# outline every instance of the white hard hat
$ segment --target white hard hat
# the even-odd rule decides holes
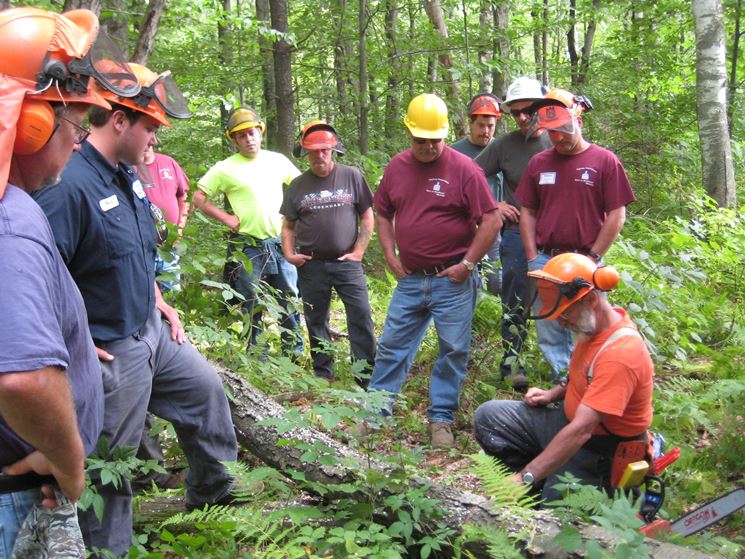
[[[542,100],[547,90],[538,80],[523,76],[516,79],[508,86],[506,97],[502,104],[502,110],[509,113],[509,108],[511,104],[517,101],[535,101]]]

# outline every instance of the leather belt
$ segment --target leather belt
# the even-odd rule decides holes
[[[56,483],[55,479],[51,476],[42,476],[34,472],[30,472],[22,475],[0,475],[0,494],[17,492],[39,487],[43,484],[48,483]]]
[[[342,252],[337,254],[333,254],[325,253],[306,248],[300,248],[298,251],[299,253],[304,255],[311,256],[313,260],[324,261],[334,261],[345,254],[350,253],[351,251]]]
[[[446,262],[445,263],[428,268],[419,269],[411,271],[411,274],[419,274],[427,276],[435,275],[443,271],[449,267],[454,265],[462,261],[464,257],[460,257]]]

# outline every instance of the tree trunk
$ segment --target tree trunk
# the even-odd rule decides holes
[[[368,22],[367,5],[365,0],[359,0],[358,25],[358,36],[359,77],[358,90],[359,116],[359,149],[361,155],[367,155],[369,150],[369,134],[368,130],[369,126],[368,117],[369,108],[368,97],[368,75],[367,60],[366,37]]]
[[[736,190],[730,140],[727,123],[727,99],[726,58],[723,21],[723,12],[721,0],[693,0],[692,7],[694,19],[696,42],[696,93],[700,143],[701,147],[703,183],[707,193],[722,207],[734,207],[736,200]]]
[[[277,101],[277,132],[276,145],[278,150],[286,155],[291,154],[294,142],[294,97],[292,83],[291,56],[291,45],[282,37],[274,43],[274,64]],[[288,33],[288,5],[286,0],[269,0],[271,15],[272,28],[284,34]]]
[[[131,60],[140,64],[146,65],[148,59],[153,50],[155,37],[158,30],[161,17],[165,10],[166,0],[150,0],[143,21],[135,50]]]
[[[478,57],[480,64],[485,65],[490,59],[494,59],[488,49],[489,41],[490,36],[500,31],[491,28],[491,22],[494,9],[489,2],[485,0],[481,0],[479,14],[479,29],[481,32],[479,36],[479,44]],[[490,72],[485,72],[479,77],[478,86],[478,92],[494,92],[493,74]]]
[[[439,64],[441,65],[445,74],[446,85],[446,94],[451,111],[451,121],[455,124],[453,132],[455,137],[460,138],[466,134],[466,129],[464,116],[462,108],[463,103],[460,97],[458,81],[453,77],[452,70],[453,63],[447,51],[442,50],[438,57]],[[440,0],[424,0],[424,7],[428,17],[439,35],[446,39],[449,35],[442,7]]]
[[[579,60],[576,48],[576,33],[575,29],[576,25],[576,0],[569,0],[569,17],[570,25],[566,35],[567,41],[567,49],[571,71],[571,84],[573,88],[576,84],[578,70]]]
[[[384,136],[383,140],[384,144],[390,138],[394,137],[399,130],[398,124],[400,117],[400,97],[399,86],[401,82],[402,65],[397,47],[398,35],[397,24],[399,12],[397,0],[385,0],[385,35],[387,44],[388,60],[387,68],[388,72],[387,87],[385,109]]]
[[[257,21],[263,22],[257,31],[260,56],[260,61],[262,72],[262,88],[264,105],[262,109],[262,115],[266,124],[267,146],[274,147],[273,143],[277,136],[277,111],[273,47],[272,41],[266,37],[266,33],[271,27],[271,21],[269,0],[255,0]]]
[[[742,0],[737,0],[735,7],[735,27],[732,41],[731,64],[728,101],[728,129],[730,138],[733,138],[734,118],[734,103],[738,88],[737,77],[737,65],[739,54],[739,45],[740,39],[743,34],[741,30],[742,4]]]
[[[101,0],[65,0],[62,11],[64,12],[69,11],[75,9],[87,9],[93,11],[97,16],[100,15],[101,9]],[[6,6],[10,2],[5,2]]]
[[[131,18],[126,0],[104,0],[101,4],[101,8],[111,12],[112,16],[101,21],[101,26],[113,40],[116,45],[124,52],[125,56],[128,56],[129,50],[129,21]]]
[[[503,2],[493,8],[494,14],[494,58],[501,61],[509,59],[509,49],[510,49],[508,28],[509,26],[509,3]],[[506,71],[494,69],[493,78],[492,92],[499,96],[503,96],[506,92],[510,78]]]
[[[217,28],[219,51],[219,59],[223,67],[228,67],[232,64],[234,56],[231,37],[232,33],[232,29],[229,23],[232,10],[232,0],[222,0],[222,16],[218,19]],[[222,103],[220,103],[220,120],[221,128],[224,130],[227,124],[229,114],[232,107],[227,107]],[[226,92],[234,91],[235,87],[229,77],[223,85]],[[222,138],[223,146],[223,151],[227,153],[231,148],[229,140],[223,134]],[[227,197],[225,199],[227,204]]]
[[[385,471],[387,466],[311,428],[301,427],[279,433],[275,426],[258,423],[265,420],[282,418],[285,412],[284,408],[249,384],[241,375],[215,365],[231,397],[231,412],[239,443],[268,465],[285,472],[302,471],[307,480],[320,483],[333,491],[324,498],[334,499],[333,484],[351,484],[362,480],[367,469],[372,468]],[[529,518],[512,514],[509,509],[497,509],[491,501],[481,496],[451,488],[436,481],[420,478],[411,478],[414,487],[425,488],[425,497],[438,500],[443,518],[422,521],[424,532],[447,527],[453,530],[452,540],[462,534],[464,523],[502,527],[518,539],[528,555],[550,558],[571,557],[551,540],[561,529],[561,523],[547,511],[537,511]],[[653,556],[660,559],[671,558],[703,559],[710,556],[653,540],[646,540]],[[596,526],[578,525],[583,541],[596,541],[606,550],[612,549],[615,536]],[[292,440],[321,446],[336,459],[311,461],[301,458],[307,450],[291,444],[278,444],[281,440]],[[477,542],[468,548],[476,557],[488,557],[482,542]],[[385,510],[375,511],[384,522],[393,523],[397,517],[386,517]],[[350,497],[349,493],[339,493],[344,497]]]

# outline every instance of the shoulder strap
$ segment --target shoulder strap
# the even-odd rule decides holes
[[[611,344],[615,341],[623,337],[634,336],[641,338],[641,336],[638,331],[634,328],[628,326],[620,328],[611,334],[607,340],[600,347],[595,354],[587,370],[586,376],[587,380],[587,384],[589,387],[593,376],[595,363],[601,353]]]

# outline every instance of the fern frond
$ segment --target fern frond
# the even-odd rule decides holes
[[[530,488],[526,485],[520,487],[509,479],[514,474],[500,461],[496,458],[488,455],[482,451],[470,456],[474,463],[470,470],[481,480],[484,491],[496,502],[496,508],[508,506],[514,507],[529,508],[535,507],[537,503],[537,498],[529,493]]]

